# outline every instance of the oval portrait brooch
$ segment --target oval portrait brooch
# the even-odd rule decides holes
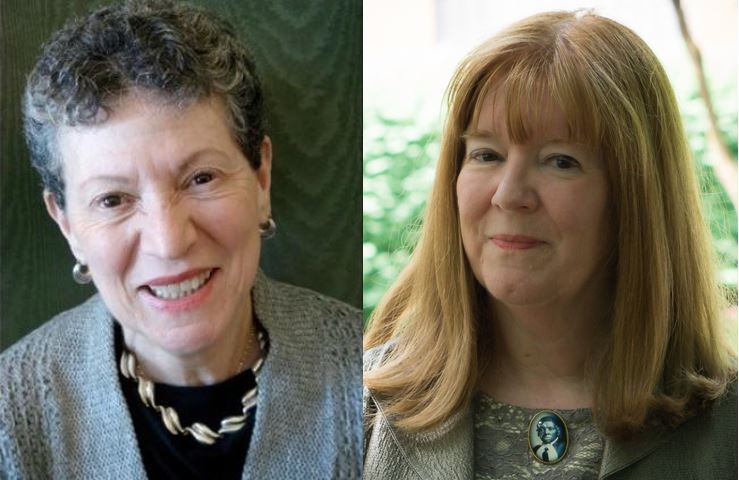
[[[528,441],[529,449],[536,460],[545,464],[555,464],[561,461],[567,455],[569,444],[569,436],[566,424],[560,415],[553,411],[545,410],[537,413],[533,416],[530,422],[528,432]]]

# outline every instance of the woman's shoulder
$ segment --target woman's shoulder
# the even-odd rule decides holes
[[[373,347],[365,351],[363,355],[363,370],[367,372],[378,368],[392,351],[396,343],[396,339],[392,339],[387,342]]]
[[[100,342],[105,336],[103,332],[108,324],[104,321],[107,311],[98,295],[94,296],[78,306],[57,315],[28,334],[0,354],[0,376],[3,380],[0,384],[0,401],[22,401],[24,396],[31,395],[33,390],[49,388],[49,382],[53,380],[53,384],[59,384],[66,373],[79,370],[79,364],[85,351],[92,342]]]
[[[733,478],[737,470],[737,385],[735,380],[727,388],[723,395],[714,401],[694,417],[677,427],[667,431],[646,431],[643,437],[624,442],[611,440],[606,450],[608,454],[604,461],[604,472],[615,474],[614,478],[685,478],[688,473],[693,478]]]
[[[317,328],[325,328],[348,341],[361,341],[362,316],[361,310],[336,299],[309,289],[281,282],[270,278],[259,271],[254,289],[254,304],[257,315],[260,321],[279,326],[286,321],[294,327],[294,321],[299,318]]]
[[[50,359],[71,360],[67,355],[80,349],[90,335],[104,327],[104,323],[101,319],[107,317],[107,311],[100,297],[96,294],[78,306],[60,313],[41,325],[4,351],[0,355],[0,368],[3,378],[13,370],[23,370],[34,369],[39,363]],[[0,382],[0,386],[5,382]]]
[[[701,418],[703,416],[707,416],[719,420],[720,423],[728,423],[733,419],[732,426],[735,433],[737,426],[737,401],[738,389],[737,380],[736,378],[727,385],[725,390],[722,395],[711,403],[697,418]]]
[[[363,387],[362,401],[363,413],[365,420],[370,422],[365,424],[365,429],[374,422],[376,416],[384,417],[382,410],[383,399],[379,397],[365,384]],[[395,342],[391,340],[387,342],[373,347],[365,351],[363,355],[363,372],[365,373],[373,370],[379,367],[387,357],[387,355],[391,352]]]
[[[737,415],[738,417],[737,404],[737,381],[735,378],[727,387],[723,395],[712,403],[706,412],[699,416],[698,423],[703,423],[702,417],[710,418],[709,422],[713,425],[713,433],[714,437],[721,436],[733,442],[734,464],[736,463]]]
[[[735,467],[736,465],[737,417],[737,384],[736,379],[728,384],[723,394],[707,406],[700,412],[675,430],[674,437],[687,445],[691,445],[695,448],[704,448],[708,450],[714,449],[716,444],[723,444],[728,441],[733,445],[732,449]]]
[[[428,430],[417,432],[405,431],[397,426],[387,412],[391,400],[372,391],[365,384],[363,391],[364,436],[365,442],[364,478],[370,479],[393,478],[471,478],[473,462],[472,453],[472,426],[473,416],[471,410],[467,408],[460,409],[439,425]],[[363,361],[365,372],[378,368],[392,353],[397,344],[397,338],[364,351]]]
[[[47,440],[43,435],[52,419],[60,407],[57,400],[68,395],[79,386],[70,379],[83,369],[81,365],[85,349],[92,342],[101,342],[98,330],[105,329],[105,310],[101,300],[96,295],[80,305],[57,315],[18,341],[0,354],[0,455],[0,470],[18,467],[26,461],[40,461],[53,455]],[[24,456],[27,451],[36,451],[34,458]]]

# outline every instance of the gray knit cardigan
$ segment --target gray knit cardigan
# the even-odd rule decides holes
[[[0,479],[142,479],[146,477],[132,421],[120,386],[114,348],[113,319],[98,294],[83,304],[52,319],[0,355]],[[253,290],[254,311],[269,334],[270,349],[259,377],[259,393],[256,419],[242,479],[361,479],[362,445],[361,397],[361,316],[358,310],[311,291],[270,280],[260,272]]]

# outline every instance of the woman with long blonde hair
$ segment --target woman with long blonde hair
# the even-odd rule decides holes
[[[627,27],[589,12],[537,14],[509,27],[470,53],[459,66],[448,88],[448,113],[437,171],[420,238],[409,264],[374,312],[365,338],[365,478],[733,478],[736,472],[736,357],[723,338],[720,295],[710,240],[701,209],[697,180],[674,94],[664,70],[649,47]]]

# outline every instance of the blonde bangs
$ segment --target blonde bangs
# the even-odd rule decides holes
[[[467,127],[477,124],[485,101],[492,94],[495,103],[502,101],[505,118],[505,127],[511,142],[518,144],[526,143],[532,136],[545,127],[545,123],[555,109],[559,109],[566,119],[568,135],[566,141],[585,144],[595,150],[602,142],[601,117],[597,114],[596,101],[597,95],[583,79],[584,75],[573,51],[551,49],[551,52],[533,52],[529,55],[522,55],[518,51],[515,60],[501,56],[498,62],[489,66],[472,101],[471,117],[467,123]]]

